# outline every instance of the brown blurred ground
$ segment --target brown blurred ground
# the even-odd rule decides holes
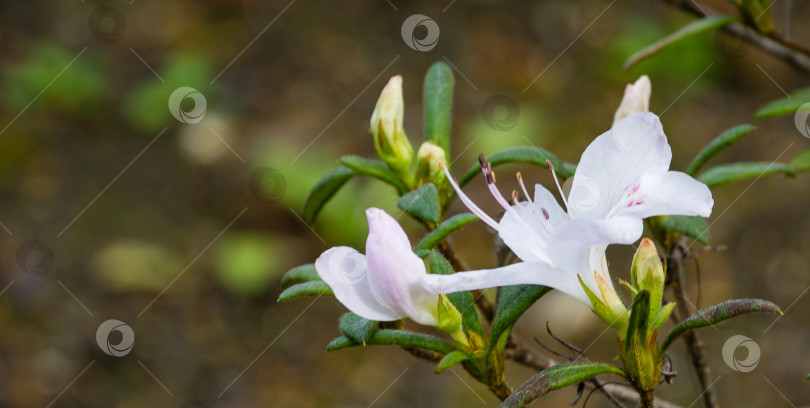
[[[127,23],[119,40],[93,34],[93,14],[102,4],[80,1],[4,3],[0,7],[0,45],[3,49],[0,150],[0,220],[10,232],[0,232],[1,287],[11,284],[0,298],[0,405],[19,407],[178,407],[195,398],[210,407],[307,406],[455,407],[496,406],[498,401],[460,370],[433,376],[432,366],[394,348],[371,347],[325,354],[325,345],[338,334],[337,319],[345,310],[332,298],[276,304],[281,273],[312,260],[333,244],[363,247],[364,208],[375,205],[395,212],[393,191],[369,181],[354,181],[327,207],[312,231],[297,218],[307,190],[345,154],[374,155],[366,125],[379,91],[390,75],[405,76],[406,128],[415,144],[421,137],[421,78],[432,62],[446,60],[457,68],[453,143],[454,173],[465,171],[477,155],[531,142],[573,162],[590,140],[608,127],[624,86],[646,72],[653,80],[652,110],[660,114],[674,151],[673,168],[683,168],[700,148],[722,130],[741,123],[754,123],[760,128],[712,161],[787,159],[810,146],[788,117],[750,122],[757,107],[809,81],[756,49],[730,48],[723,39],[709,34],[674,48],[622,75],[619,68],[628,55],[690,20],[659,2],[546,1],[368,2],[340,1],[279,1],[162,2],[143,0],[104,3]],[[777,302],[788,312],[767,330],[775,318],[756,316],[701,330],[722,406],[782,406],[810,404],[805,376],[810,370],[808,297],[799,297],[810,284],[810,233],[808,175],[793,179],[767,178],[716,188],[711,240],[729,249],[701,256],[701,307],[732,297],[763,297]],[[548,319],[559,335],[585,348],[599,336],[604,327],[581,305],[555,293],[540,301],[518,324],[517,336],[547,340],[543,325]],[[430,16],[442,27],[438,47],[428,52],[412,51],[400,38],[401,21],[415,12]],[[179,86],[191,86],[205,95],[208,106],[204,120],[195,125],[181,124],[167,112],[168,95]],[[725,340],[736,333],[751,337],[761,346],[762,359],[754,372],[731,371],[719,354]],[[102,353],[94,337],[100,323],[115,317],[134,328],[135,347],[119,359]],[[491,235],[478,223],[452,240],[471,267],[492,266]],[[493,94],[503,94],[520,104],[518,124],[508,132],[490,129],[481,116],[482,103]],[[810,43],[807,3],[784,1],[772,6],[776,22],[799,42]],[[687,407],[697,397],[696,384],[679,343],[672,356],[679,377],[658,394]],[[16,258],[20,244],[34,237],[52,249],[56,258],[42,277],[24,273]],[[248,177],[263,166],[282,173],[287,187],[274,190],[281,201],[259,200],[250,193]],[[610,249],[613,276],[625,277],[632,248]],[[614,355],[614,343],[608,334],[594,342],[588,356],[608,362]],[[478,179],[467,191],[493,215],[498,210]],[[513,166],[499,171],[505,175],[520,168],[529,182],[551,182],[543,170]],[[574,394],[565,390],[537,405],[565,406]],[[509,381],[517,385],[533,373],[526,368],[509,366]],[[415,240],[424,233],[415,223],[405,222]],[[694,269],[689,274],[693,300],[697,291]],[[597,395],[589,406],[605,404]]]

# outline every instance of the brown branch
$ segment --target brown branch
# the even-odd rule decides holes
[[[670,249],[667,258],[667,277],[676,303],[674,319],[679,322],[691,315],[685,288],[683,282],[683,264],[688,256],[684,237]],[[682,334],[695,371],[697,375],[704,402],[707,408],[718,408],[715,395],[711,388],[711,374],[705,356],[703,343],[695,330],[691,330]]]
[[[407,347],[401,347],[406,351],[415,356],[422,359],[433,362],[439,362],[444,356],[444,355],[436,351],[419,348]]]
[[[803,73],[810,73],[810,54],[807,48],[776,35],[772,38],[757,32],[739,23],[723,26],[721,29],[727,34],[740,39],[745,42],[758,48],[782,60]],[[699,17],[707,17],[721,14],[702,4],[699,4],[691,0],[663,0],[667,3]]]

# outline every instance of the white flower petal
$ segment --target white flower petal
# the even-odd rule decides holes
[[[624,203],[614,210],[614,214],[619,215],[643,218],[660,215],[698,215],[704,217],[709,217],[714,203],[710,189],[705,185],[685,173],[672,171],[664,173],[649,174],[642,176],[635,191],[627,197]]]
[[[521,202],[511,207],[513,211],[506,212],[499,223],[499,235],[506,245],[524,262],[532,262],[536,261],[549,262],[546,248],[551,228],[544,216],[531,204],[527,202]]]
[[[366,245],[366,258],[368,266],[368,279],[372,293],[380,303],[406,315],[417,323],[434,326],[438,324],[437,317],[438,296],[425,288],[422,278],[426,273],[424,262],[413,253],[406,234],[394,218],[382,210],[370,207],[367,211],[369,226],[369,234]]]
[[[494,269],[461,272],[449,275],[426,275],[424,279],[428,287],[436,293],[448,293],[522,284],[542,285],[554,288],[578,299],[590,307],[591,303],[578,281],[576,276],[552,267],[543,262],[522,262]]]
[[[378,301],[372,292],[367,277],[366,263],[365,256],[352,248],[343,246],[341,247],[334,247],[324,252],[315,262],[317,272],[321,279],[331,287],[337,299],[352,312],[367,319],[378,321],[392,321],[401,319],[405,316],[393,310]]]
[[[671,150],[668,144],[659,119],[653,113],[633,113],[614,125],[612,129],[597,137],[585,150],[577,167],[570,195],[568,199],[569,213],[575,218],[605,218],[615,206],[636,183],[642,175],[653,173],[662,173],[668,170],[671,159]]]
[[[608,244],[630,244],[639,239],[643,231],[643,223],[641,219],[633,217],[615,217],[608,220],[574,219],[559,225],[554,231],[549,248],[549,251],[554,267],[580,275],[589,288],[596,288],[596,283],[593,279],[592,273],[596,271],[603,275],[606,281],[610,282],[610,276],[603,264],[604,250]],[[599,247],[596,253],[592,253],[591,247]]]
[[[536,184],[534,194],[534,204],[537,210],[542,214],[542,209],[545,209],[549,216],[549,222],[551,226],[555,226],[569,219],[568,215],[558,202],[553,193],[540,184]]]

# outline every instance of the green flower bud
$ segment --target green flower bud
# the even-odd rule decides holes
[[[441,165],[446,166],[446,155],[444,150],[439,146],[431,142],[424,142],[420,147],[417,154],[417,174],[421,182],[431,182],[435,183],[445,178]]]
[[[402,93],[402,77],[398,75],[391,78],[381,93],[370,121],[370,131],[373,137],[375,148],[381,158],[394,170],[402,172],[410,165],[413,155],[413,150],[403,127],[404,103]]]

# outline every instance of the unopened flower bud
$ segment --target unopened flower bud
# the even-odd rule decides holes
[[[413,156],[413,151],[403,127],[404,104],[402,93],[402,77],[398,75],[391,78],[381,93],[370,121],[370,130],[374,140],[375,148],[379,155],[389,166],[398,171],[402,171],[408,167]]]
[[[649,79],[646,75],[642,75],[634,84],[627,84],[623,98],[614,116],[614,124],[633,113],[644,112],[649,112],[649,103],[651,92],[651,84]]]
[[[420,147],[417,154],[417,176],[425,182],[435,182],[444,177],[442,165],[446,166],[446,155],[444,150],[439,146],[431,142],[424,142]]]
[[[634,257],[631,268],[631,277],[633,287],[640,291],[646,289],[653,293],[662,291],[664,286],[665,274],[664,268],[654,243],[650,238],[643,238]]]

